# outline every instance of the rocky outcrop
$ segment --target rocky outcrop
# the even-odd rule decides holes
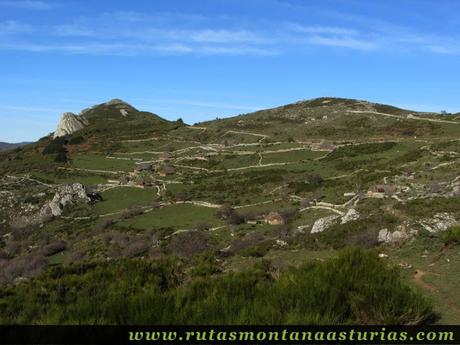
[[[341,218],[341,224],[343,224],[347,223],[351,221],[357,220],[360,218],[360,214],[354,209],[349,209],[346,214],[342,217]]]
[[[410,235],[405,232],[406,231],[401,230],[397,230],[393,232],[390,232],[387,228],[380,230],[378,236],[378,242],[385,243],[397,243],[406,240],[410,238]]]
[[[120,115],[124,117],[128,116],[131,113],[137,112],[137,109],[125,102],[119,99],[113,99],[109,101],[83,110],[82,110],[79,115],[69,112],[64,113],[61,118],[60,122],[57,129],[54,133],[54,139],[60,137],[74,133],[82,129],[88,125],[91,117],[97,116],[99,107],[110,107],[111,109],[119,111]]]
[[[130,104],[119,99],[113,99],[103,104],[106,106],[109,106],[119,110],[120,114],[124,117],[128,116],[130,112],[131,113],[137,111],[137,109],[130,105]]]
[[[97,201],[95,194],[88,194],[85,187],[82,184],[76,183],[75,184],[59,186],[55,192],[54,197],[40,208],[34,209],[27,212],[28,214],[19,216],[12,219],[9,223],[10,227],[18,229],[25,228],[29,226],[40,226],[50,221],[55,217],[61,216],[65,207],[73,205],[80,202],[83,203],[88,203]]]
[[[84,128],[88,123],[81,117],[69,112],[63,114],[57,129],[54,133],[53,137],[54,139],[60,137],[71,134],[80,130]]]
[[[61,215],[65,207],[72,205],[77,202],[83,202],[87,203],[91,202],[91,198],[88,195],[85,188],[82,184],[77,183],[70,185],[60,186],[53,198],[50,202],[44,205],[41,212],[49,213],[53,216],[56,217]]]
[[[432,218],[420,220],[419,224],[426,230],[433,233],[444,231],[451,227],[460,224],[453,215],[443,212],[445,213],[439,213],[435,214]]]
[[[318,233],[322,232],[332,225],[333,225],[336,219],[340,217],[341,216],[336,215],[332,215],[327,217],[326,217],[316,220],[312,227],[311,231],[312,235],[314,233]]]

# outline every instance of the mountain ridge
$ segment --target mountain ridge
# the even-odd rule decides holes
[[[11,150],[17,148],[22,147],[26,145],[33,143],[31,142],[26,142],[14,143],[0,142],[0,151],[4,151]]]

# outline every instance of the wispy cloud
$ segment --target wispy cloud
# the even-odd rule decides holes
[[[49,108],[30,106],[16,106],[0,105],[0,110],[13,111],[31,112],[38,113],[52,113],[57,112],[60,110],[56,108]]]
[[[236,56],[241,55],[268,56],[272,56],[278,54],[276,50],[260,48],[239,46],[211,46],[207,45],[191,46],[177,43],[167,44],[134,44],[112,43],[86,43],[64,44],[45,44],[23,43],[0,43],[0,50],[24,51],[27,52],[44,53],[48,52],[53,53],[61,53],[87,55],[104,55],[127,56],[150,55],[182,55],[186,54],[203,55],[232,55]]]
[[[291,23],[286,26],[293,31],[300,33],[317,34],[322,34],[343,35],[358,35],[358,31],[355,29],[342,27],[330,26],[305,26],[295,23]]]
[[[79,17],[70,22],[32,26],[14,21],[0,22],[0,50],[14,50],[41,53],[52,53],[129,56],[150,55],[185,55],[272,56],[283,54],[298,53],[308,48],[317,49],[339,49],[360,51],[364,53],[379,52],[391,53],[410,52],[423,52],[433,54],[460,54],[460,40],[456,37],[445,37],[425,32],[419,32],[403,26],[376,20],[344,15],[342,22],[329,25],[327,20],[305,24],[296,22],[282,23],[275,25],[266,22],[256,23],[249,23],[237,18],[227,18],[221,22],[198,15],[174,13],[163,13],[147,14],[136,12],[111,12],[92,17]],[[40,1],[19,1],[24,7],[26,3],[43,3]],[[12,1],[0,1],[0,6],[11,5]],[[25,33],[38,32],[37,38]]]
[[[33,29],[31,25],[18,22],[14,20],[8,20],[4,22],[0,22],[0,35],[11,35],[24,33],[28,33],[33,31]]]
[[[43,1],[33,0],[4,0],[0,1],[0,7],[9,8],[13,8],[31,10],[46,10],[51,9],[51,5],[50,4]]]
[[[156,99],[152,106],[156,108],[158,104],[164,104],[183,105],[204,108],[222,109],[226,109],[242,111],[254,111],[263,107],[258,106],[254,106],[248,105],[227,103],[210,101],[200,101],[185,99]],[[133,98],[132,101],[142,102],[144,107],[147,107],[152,104],[151,99],[141,98]]]
[[[359,50],[373,50],[378,48],[378,45],[374,42],[361,39],[357,39],[352,37],[335,37],[315,35],[307,38],[306,39],[307,42],[314,45],[330,46],[335,47],[339,47],[352,49]]]

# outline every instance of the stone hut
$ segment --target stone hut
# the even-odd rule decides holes
[[[174,167],[175,166],[167,165],[166,165],[159,169],[159,175],[163,177],[168,176],[175,174],[176,170]]]
[[[154,169],[152,164],[150,163],[139,163],[136,167],[136,171],[139,172],[152,172]]]
[[[396,194],[398,190],[396,186],[394,185],[381,184],[377,184],[370,187],[367,193],[368,197],[383,197],[386,195],[391,195]]]
[[[164,161],[170,161],[173,157],[173,155],[172,154],[168,152],[166,152],[162,153],[159,157],[159,160]]]
[[[265,216],[265,221],[267,224],[274,225],[280,225],[285,224],[285,221],[283,217],[277,212],[272,211],[272,212]]]

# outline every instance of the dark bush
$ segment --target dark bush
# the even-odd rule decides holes
[[[114,220],[112,219],[105,219],[100,222],[100,223],[95,226],[94,231],[96,232],[100,232],[105,230],[110,227],[110,226],[114,224]]]
[[[245,235],[242,239],[238,239],[234,241],[231,245],[231,249],[230,249],[232,253],[237,253],[239,252],[255,246],[267,240],[266,236],[260,232],[256,231],[254,231]]]
[[[145,240],[139,239],[141,240],[137,240],[134,242],[129,244],[123,251],[123,256],[127,258],[133,258],[141,256],[147,253],[150,247],[149,242],[148,244]]]
[[[138,207],[132,207],[122,212],[122,213],[120,216],[121,219],[127,219],[132,218],[143,213],[142,209]]]
[[[67,153],[64,151],[57,153],[54,160],[54,161],[60,163],[66,163],[68,160]]]
[[[180,257],[189,257],[196,254],[208,251],[213,249],[213,248],[207,236],[203,232],[195,231],[187,231],[189,232],[180,233],[173,236],[170,242],[167,246],[167,250],[171,252],[171,253]]]
[[[85,142],[85,138],[83,136],[79,135],[75,136],[73,136],[69,139],[68,144],[71,145],[77,145],[82,143]]]
[[[297,208],[287,208],[289,209],[284,209],[279,212],[285,223],[289,223],[291,222],[299,217],[299,209]]]
[[[212,227],[209,224],[205,223],[201,223],[197,225],[196,228],[197,231],[205,231],[210,229]]]
[[[356,233],[351,234],[348,239],[348,244],[354,246],[358,246],[364,248],[371,248],[375,247],[379,245],[378,238],[378,231],[374,229],[370,229],[368,230],[367,230]]]
[[[26,256],[17,257],[7,262],[3,270],[4,274],[4,278],[7,283],[13,283],[15,279],[20,277],[27,278],[31,278],[35,276],[40,273],[43,268],[47,266],[48,262],[46,258],[42,255],[36,254],[30,254]]]
[[[448,245],[460,245],[460,226],[454,226],[441,233],[441,237],[445,244]]]
[[[42,248],[41,253],[46,256],[50,256],[63,251],[67,249],[67,244],[65,241],[59,240],[51,243]]]
[[[65,154],[66,150],[64,146],[67,142],[64,138],[58,138],[53,140],[43,149],[42,153],[46,155],[49,154],[58,154],[64,152]]]
[[[272,230],[272,234],[275,238],[280,239],[285,239],[291,236],[292,232],[292,230],[290,226],[286,224],[282,225],[280,225],[274,226]]]
[[[217,216],[221,219],[227,221],[228,224],[234,225],[238,225],[244,223],[244,218],[235,210],[230,206],[228,205],[223,205],[217,212]]]
[[[350,249],[340,253],[336,258],[320,262],[312,262],[300,268],[279,273],[276,280],[267,274],[265,265],[238,273],[210,276],[213,267],[204,268],[204,275],[190,278],[187,284],[183,284],[184,276],[181,262],[170,260],[159,260],[152,262],[141,260],[126,260],[96,264],[73,265],[68,267],[58,267],[30,283],[26,283],[2,290],[2,302],[0,306],[0,320],[2,324],[17,322],[32,324],[64,323],[69,324],[191,324],[258,324],[273,325],[296,324],[344,324],[419,325],[434,322],[434,314],[431,306],[421,294],[406,284],[398,270],[389,267],[373,253],[355,249]],[[202,259],[212,266],[212,258]]]

